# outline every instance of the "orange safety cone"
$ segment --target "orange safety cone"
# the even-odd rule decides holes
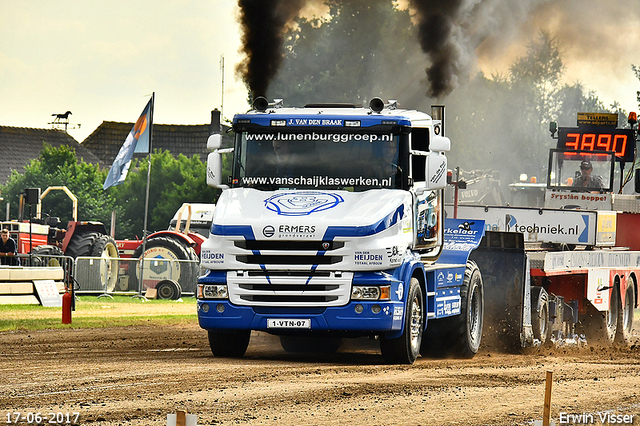
[[[62,299],[62,324],[71,324],[72,320],[72,297],[71,293],[67,291],[63,294]]]

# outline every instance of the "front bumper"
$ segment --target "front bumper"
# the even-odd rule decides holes
[[[236,306],[225,300],[198,300],[197,306],[199,324],[201,328],[209,330],[220,329],[240,329],[259,330],[273,333],[297,331],[301,332],[328,331],[360,332],[364,334],[371,332],[376,333],[401,330],[403,317],[403,303],[399,301],[352,301],[345,306],[337,307],[309,308],[279,308]],[[268,328],[268,319],[291,319],[310,320],[310,328],[298,329]]]

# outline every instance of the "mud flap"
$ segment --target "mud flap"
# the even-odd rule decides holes
[[[524,236],[520,233],[486,231],[484,236],[478,248],[471,253],[470,258],[477,263],[481,272],[484,285],[485,314],[484,318],[483,345],[491,350],[514,352],[519,352],[523,346],[529,346],[533,339],[531,324],[529,267],[524,248]]]

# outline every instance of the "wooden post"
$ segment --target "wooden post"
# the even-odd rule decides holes
[[[176,426],[186,426],[186,411],[181,410],[177,410],[176,413]]]
[[[550,426],[551,397],[552,385],[552,371],[547,371],[546,376],[546,383],[544,405],[543,422],[543,426]]]

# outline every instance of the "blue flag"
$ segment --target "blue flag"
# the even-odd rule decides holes
[[[137,121],[128,135],[119,152],[114,160],[103,186],[105,190],[112,186],[122,184],[127,176],[132,159],[134,153],[149,153],[150,139],[150,130],[152,115],[152,98],[148,103]]]

